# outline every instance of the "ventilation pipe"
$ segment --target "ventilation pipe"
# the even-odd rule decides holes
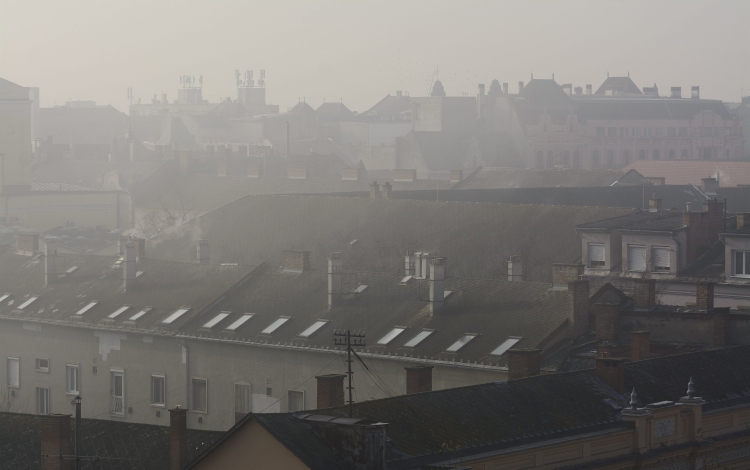
[[[197,250],[197,259],[200,264],[206,265],[210,264],[210,247],[207,240],[202,239],[198,241]]]
[[[430,285],[429,296],[431,311],[433,315],[443,309],[445,293],[444,288],[445,267],[443,258],[436,258],[431,259],[430,270]]]
[[[123,257],[124,258],[122,263],[123,269],[123,288],[126,292],[132,290],[135,284],[136,278],[136,249],[133,241],[128,241],[125,246],[125,253]]]
[[[45,251],[45,285],[48,285],[53,282],[57,277],[58,271],[60,268],[60,263],[58,258],[56,238],[50,238],[46,240]]]
[[[328,259],[328,307],[330,308],[341,300],[342,292],[342,267],[341,252],[333,252]]]

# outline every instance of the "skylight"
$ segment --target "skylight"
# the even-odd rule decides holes
[[[228,316],[231,312],[222,312],[202,326],[205,328],[212,328],[217,324]]]
[[[163,324],[170,324],[176,320],[188,311],[191,309],[188,307],[182,307],[170,315],[161,322]]]
[[[368,285],[362,285],[364,284],[360,285],[352,292],[355,294],[360,294],[366,291],[368,287]]]
[[[305,330],[298,336],[302,337],[307,338],[309,337],[317,331],[329,321],[327,320],[318,320]]]
[[[78,311],[77,310],[76,315],[82,315],[99,303],[98,301],[92,301]]]
[[[265,334],[270,334],[272,333],[290,319],[290,317],[280,317],[260,333]]]
[[[445,350],[448,352],[456,352],[458,351],[472,340],[478,335],[472,333],[470,334],[466,334],[462,336],[454,343]]]
[[[132,306],[128,305],[124,305],[118,309],[108,316],[108,318],[113,319],[129,309]]]
[[[502,356],[505,352],[519,342],[523,338],[517,337],[509,337],[500,345],[494,350],[489,354],[497,356]]]
[[[78,266],[73,266],[66,271],[67,274],[71,274],[77,270],[78,268]]]
[[[434,332],[434,330],[424,329],[416,335],[410,340],[404,344],[404,347],[415,347]]]
[[[406,285],[413,280],[414,277],[412,275],[408,275],[404,277],[403,277],[399,283],[401,285]]]
[[[395,327],[389,332],[379,340],[378,339],[377,344],[386,345],[404,331],[406,330],[406,327]]]
[[[39,296],[33,296],[31,297],[20,305],[18,307],[19,310],[22,310],[30,305],[39,298],[37,297]]]
[[[5,294],[1,296],[0,297],[0,302],[2,302],[6,300],[6,299],[10,297],[11,294]]]
[[[255,314],[244,314],[238,319],[229,325],[226,329],[232,331],[234,331],[241,326]]]
[[[144,315],[152,310],[152,307],[146,307],[128,319],[131,321],[135,321],[142,317]]]

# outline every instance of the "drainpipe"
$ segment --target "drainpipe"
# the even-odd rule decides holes
[[[186,385],[185,391],[186,407],[187,410],[190,410],[190,354],[189,348],[185,341],[177,340],[178,344],[184,349],[185,363]],[[188,426],[189,428],[189,421]]]

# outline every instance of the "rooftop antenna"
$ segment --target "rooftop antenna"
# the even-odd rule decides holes
[[[353,412],[353,404],[352,391],[353,393],[352,378],[353,373],[351,366],[352,362],[351,355],[354,352],[356,357],[356,353],[352,350],[352,346],[358,346],[362,347],[366,346],[365,331],[354,331],[348,330],[338,330],[334,331],[334,344],[338,346],[346,346],[347,356],[347,360],[348,392],[349,398],[348,402],[349,406],[349,416],[351,419]]]

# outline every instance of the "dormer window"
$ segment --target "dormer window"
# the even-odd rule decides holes
[[[600,243],[588,243],[588,266],[591,268],[605,268],[605,245]]]

